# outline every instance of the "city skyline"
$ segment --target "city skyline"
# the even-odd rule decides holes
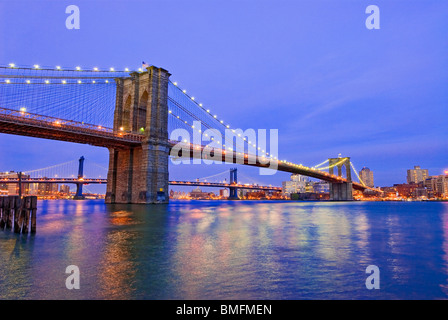
[[[417,21],[420,14],[433,17],[415,30],[404,31],[401,3],[393,4],[380,1],[381,10],[388,13],[380,30],[370,31],[364,27],[363,5],[346,2],[325,5],[284,2],[269,19],[273,24],[266,28],[259,24],[259,17],[271,9],[271,4],[263,1],[255,12],[250,5],[243,4],[240,12],[232,12],[222,1],[219,12],[211,10],[204,2],[192,2],[188,6],[196,9],[192,17],[182,17],[182,4],[151,4],[151,10],[168,11],[179,18],[176,25],[168,25],[168,30],[155,35],[153,43],[143,41],[131,42],[125,40],[142,3],[134,0],[125,6],[112,2],[107,8],[97,3],[79,2],[83,21],[80,30],[68,31],[65,27],[65,4],[25,3],[2,5],[0,25],[13,28],[18,21],[10,20],[14,11],[21,10],[23,17],[19,27],[24,36],[19,38],[3,32],[0,41],[9,50],[0,52],[0,61],[6,63],[74,66],[107,68],[111,66],[137,68],[142,60],[166,68],[173,74],[171,78],[210,106],[220,115],[224,114],[236,128],[278,128],[281,158],[311,166],[339,153],[351,157],[358,168],[366,166],[376,172],[376,185],[391,185],[402,181],[402,172],[416,164],[429,169],[431,175],[441,174],[446,168],[447,149],[446,144],[447,133],[443,125],[448,97],[444,90],[447,78],[441,67],[446,66],[445,55],[448,46],[438,35],[446,24],[441,13],[446,4],[431,2],[426,7],[416,3],[406,5],[406,16]],[[13,156],[0,159],[0,168],[7,170],[31,170],[29,158],[39,167],[71,159],[82,154],[107,166],[108,152],[103,148],[1,134],[0,149],[9,149],[15,145],[26,145],[25,149]],[[170,165],[170,176],[182,179],[192,179],[222,170],[223,165],[193,167],[187,173],[179,166]],[[247,172],[262,183],[280,185],[287,175],[279,173],[271,177],[258,176],[256,169],[246,168]],[[118,8],[128,15],[111,31],[104,27],[110,12],[115,12]],[[181,55],[170,51],[157,43],[180,44],[188,48]],[[212,21],[231,13],[235,24],[223,26]],[[116,41],[108,40],[112,36],[123,39],[125,45],[114,50]],[[91,55],[88,50],[99,46],[109,53]],[[239,40],[228,34],[237,28],[243,31]],[[158,17],[144,25],[158,30]],[[296,14],[301,19],[288,19],[285,23],[282,15]],[[238,46],[238,50],[224,44],[233,40]],[[206,19],[209,27],[204,29],[200,19]],[[281,44],[272,36],[283,34]],[[175,34],[178,26],[186,24],[186,28]],[[283,87],[281,98],[273,92]],[[334,48],[330,55],[325,49],[331,44]],[[232,63],[226,63],[226,56],[233,56]],[[47,41],[59,38],[57,46]],[[290,30],[284,34],[279,31],[286,26]],[[421,79],[432,79],[424,85]],[[307,18],[306,14],[311,12],[314,18]],[[338,31],[333,31],[332,26],[339,26]],[[416,35],[419,40],[418,44],[413,41]],[[342,31],[345,37],[336,37]],[[321,23],[315,25],[316,16]],[[76,53],[67,56],[64,52]],[[47,50],[33,50],[41,47]]]

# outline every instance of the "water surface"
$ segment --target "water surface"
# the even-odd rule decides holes
[[[39,201],[37,234],[32,236],[17,235],[7,231],[0,231],[0,299],[446,299],[448,295],[448,203],[434,202],[340,202],[214,201],[173,201],[168,205],[106,205],[101,201]],[[81,290],[68,290],[65,285],[67,265],[78,265],[81,275]],[[377,265],[380,269],[380,290],[367,290],[365,268],[370,265]]]

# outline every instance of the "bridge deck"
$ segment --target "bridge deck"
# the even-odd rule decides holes
[[[242,184],[233,184],[225,183],[209,182],[187,181],[169,181],[169,185],[186,186],[200,186],[204,187],[233,188],[242,189],[274,191],[282,191],[282,187],[269,186],[265,186]],[[107,184],[107,179],[92,179],[86,178],[82,179],[74,178],[25,178],[20,181],[25,184],[37,183],[66,184],[70,183],[75,184]],[[19,179],[15,178],[0,178],[0,183],[6,183],[10,184],[15,183],[15,184],[19,183]]]
[[[72,142],[86,144],[103,147],[122,148],[127,148],[140,145],[143,139],[143,135],[134,134],[126,132],[116,132],[111,129],[69,120],[64,120],[53,117],[44,116],[5,108],[0,108],[0,132],[3,133],[28,136],[32,137]]]
[[[103,147],[114,148],[130,148],[140,146],[145,137],[144,135],[126,132],[118,132],[111,129],[69,120],[64,120],[52,117],[45,116],[14,110],[4,108],[0,108],[0,133],[30,136],[33,137],[80,143]],[[270,159],[277,164],[277,170],[280,171],[303,175],[332,183],[340,183],[347,182],[346,179],[330,174],[326,172],[296,164]],[[217,150],[221,155],[217,157],[223,162],[234,163],[258,167],[269,167],[261,157],[254,157],[257,161],[250,161],[250,155],[244,154],[240,154],[234,151]],[[190,154],[184,156],[191,158],[202,158],[204,153],[204,149],[211,147],[188,144],[186,147]],[[353,182],[353,188],[362,191],[368,189],[378,192],[382,191],[365,186],[359,183]],[[178,141],[169,141],[172,148]],[[214,152],[212,150],[209,155],[214,156]],[[89,183],[103,183],[105,182],[91,182]],[[181,151],[178,156],[183,156]]]

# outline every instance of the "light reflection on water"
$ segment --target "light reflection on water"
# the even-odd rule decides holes
[[[0,299],[370,299],[448,299],[448,203],[369,203],[217,201],[174,201],[168,205],[149,206],[137,205],[106,205],[100,201],[61,201],[39,201],[37,234],[33,236],[15,235],[8,231],[0,231]],[[381,289],[369,291],[365,287],[365,268],[371,264],[378,265],[381,271]],[[76,264],[81,270],[81,290],[67,290],[65,286],[65,267]]]

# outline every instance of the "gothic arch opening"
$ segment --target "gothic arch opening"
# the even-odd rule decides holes
[[[148,98],[149,96],[146,90],[145,90],[141,96],[139,101],[137,113],[137,126],[136,130],[142,131],[146,130],[146,122],[147,112]]]
[[[126,131],[130,131],[131,129],[130,116],[131,112],[132,98],[132,96],[130,95],[126,98],[123,110],[122,122],[121,127]]]

